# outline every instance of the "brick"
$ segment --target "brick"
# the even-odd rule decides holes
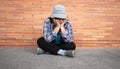
[[[67,10],[68,17],[72,23],[73,30],[74,36],[74,40],[77,46],[77,48],[119,48],[120,42],[120,35],[119,31],[120,25],[119,26],[120,18],[120,11],[119,6],[120,8],[119,0],[108,0],[110,1],[104,0],[90,0],[92,1],[86,0],[43,0],[10,0],[3,0],[1,1],[0,2],[0,40],[0,46],[3,47],[37,47],[36,41],[39,37],[43,37],[43,28],[44,20],[49,17],[52,11],[53,6],[57,4],[61,4],[65,6],[66,6]]]

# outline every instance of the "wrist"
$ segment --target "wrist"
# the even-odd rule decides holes
[[[64,26],[60,26],[60,28],[64,28]]]
[[[56,28],[60,28],[59,24],[58,26],[57,24]]]
[[[60,28],[59,26],[56,26],[54,30],[57,34]]]

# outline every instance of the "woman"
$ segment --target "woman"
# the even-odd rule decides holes
[[[55,5],[57,6],[54,6],[51,16],[46,20],[45,19],[43,30],[44,37],[38,39],[37,42],[37,43],[39,47],[37,50],[37,54],[39,54],[48,52],[52,54],[60,55],[70,57],[74,57],[76,45],[75,44],[73,41],[73,36],[72,27],[70,22],[67,18],[66,12],[66,8],[64,6],[60,5]]]

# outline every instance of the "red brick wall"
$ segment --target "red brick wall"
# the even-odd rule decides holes
[[[37,39],[38,38],[42,36],[42,30],[43,22],[50,14],[54,5],[59,4],[66,6],[67,10],[68,17],[71,21],[73,26],[74,38],[75,44],[76,42],[77,47],[85,47],[83,48],[90,47],[98,47],[96,48],[103,47],[101,48],[108,47],[112,48],[115,47],[120,48],[120,25],[119,26],[120,18],[120,0],[0,0],[0,47],[37,47],[36,41]]]

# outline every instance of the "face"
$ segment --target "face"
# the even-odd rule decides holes
[[[60,25],[66,22],[66,19],[60,18],[53,18],[53,22],[56,24],[59,23]]]

